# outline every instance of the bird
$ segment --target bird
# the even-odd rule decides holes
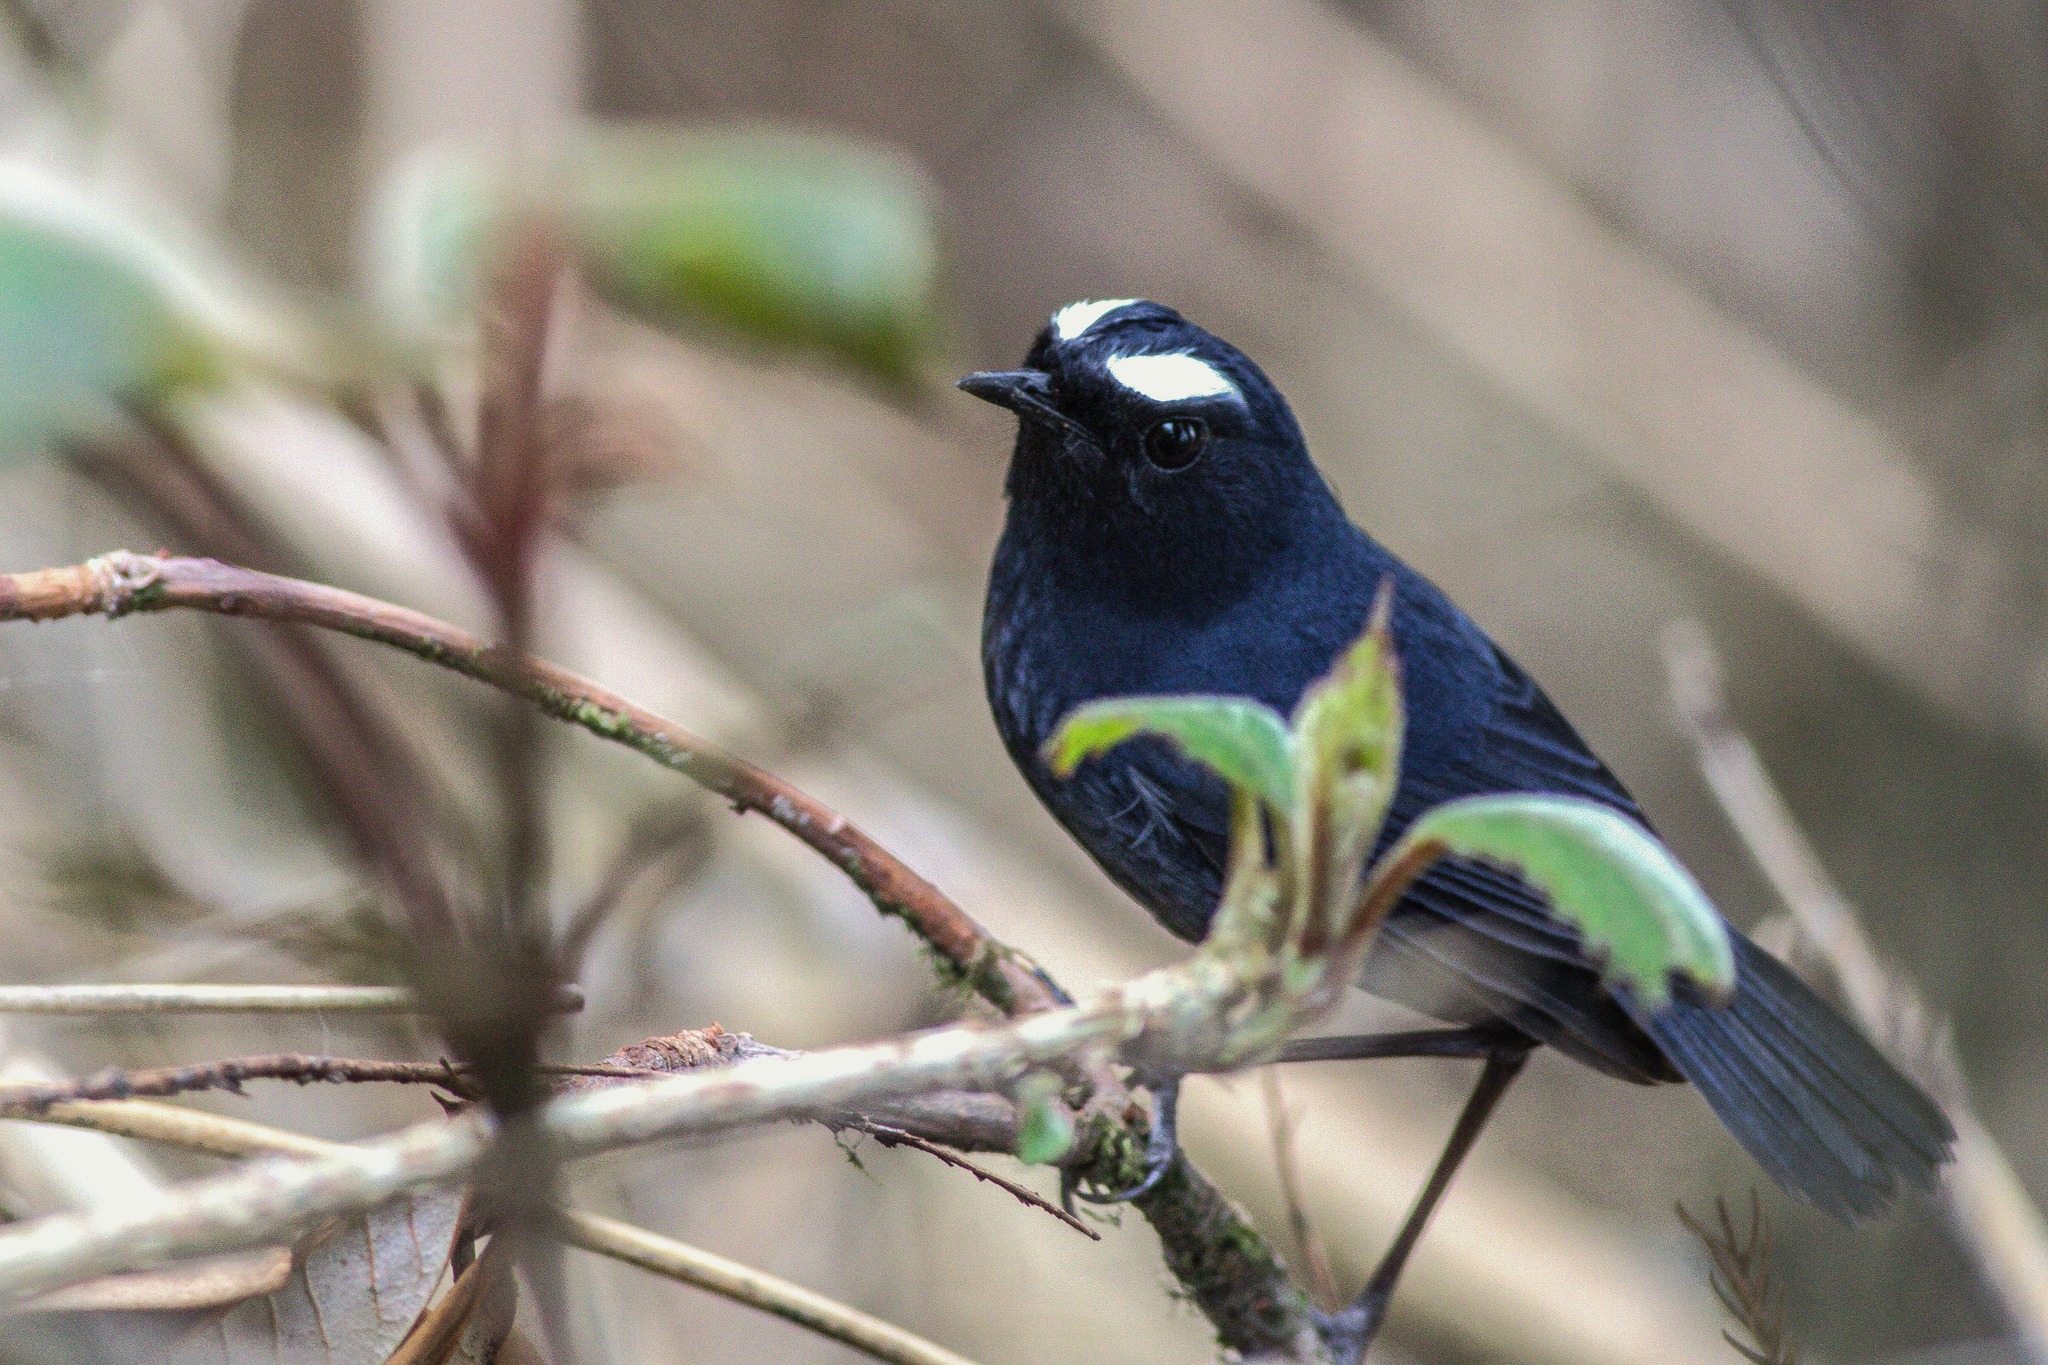
[[[1215,694],[1254,698],[1284,715],[1363,630],[1383,582],[1392,588],[1391,632],[1401,663],[1407,729],[1397,787],[1380,840],[1383,851],[1425,810],[1454,798],[1493,793],[1547,793],[1597,801],[1655,834],[1637,802],[1528,673],[1438,587],[1354,523],[1321,473],[1286,398],[1246,354],[1157,301],[1104,298],[1055,311],[1017,369],[971,373],[958,386],[1019,418],[1005,485],[1007,511],[989,575],[981,642],[986,693],[1002,743],[1038,799],[1117,884],[1177,937],[1200,941],[1216,911],[1225,870],[1231,802],[1224,782],[1157,739],[1138,739],[1089,760],[1065,780],[1050,771],[1043,746],[1065,716],[1092,700],[1130,695]],[[1441,1022],[1441,1029],[1292,1043],[1282,1059],[1432,1055],[1482,1058],[1483,1073],[1410,1217],[1349,1310],[1353,1335],[1375,1332],[1409,1253],[1456,1169],[1533,1048],[1545,1045],[1624,1082],[1693,1084],[1731,1134],[1785,1191],[1849,1223],[1883,1212],[1907,1189],[1931,1190],[1955,1138],[1944,1112],[1798,976],[1731,925],[1736,984],[1722,1001],[1680,988],[1657,1010],[1606,983],[1575,930],[1549,912],[1541,892],[1493,863],[1445,860],[1419,879],[1384,922],[1362,969],[1362,987]],[[1153,1078],[1155,1158],[1146,1189],[1170,1158],[1175,1077]]]

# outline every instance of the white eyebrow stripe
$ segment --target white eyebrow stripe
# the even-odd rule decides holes
[[[1062,341],[1069,341],[1085,333],[1107,313],[1142,300],[1128,298],[1076,301],[1058,310],[1051,319],[1056,337]]]
[[[1236,385],[1213,365],[1186,352],[1112,356],[1104,363],[1112,378],[1124,387],[1158,403],[1171,403],[1201,398],[1227,396],[1242,401],[1242,396]]]

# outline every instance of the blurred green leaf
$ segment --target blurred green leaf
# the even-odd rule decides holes
[[[1578,929],[1609,980],[1626,985],[1643,1005],[1654,1008],[1667,1001],[1673,973],[1688,977],[1714,997],[1733,989],[1735,967],[1726,925],[1691,876],[1652,835],[1608,807],[1578,798],[1515,794],[1465,798],[1425,812],[1379,864],[1384,869],[1421,844],[1440,843],[1453,854],[1508,866],[1547,895],[1553,913]]]
[[[252,353],[259,322],[134,221],[53,174],[22,162],[0,161],[0,438],[15,449],[28,446],[51,434],[101,419],[121,400],[145,398],[223,374],[231,356]]]
[[[1045,745],[1046,760],[1056,775],[1066,777],[1084,760],[1142,733],[1169,738],[1189,756],[1233,783],[1254,793],[1272,810],[1283,813],[1292,808],[1293,782],[1289,735],[1279,715],[1260,703],[1244,698],[1190,696],[1117,698],[1088,703],[1068,715]]]
[[[937,262],[931,190],[914,163],[881,149],[836,137],[769,130],[685,130],[651,126],[590,130],[549,168],[522,176],[459,149],[443,149],[409,165],[384,198],[380,229],[380,283],[387,305],[407,331],[432,330],[465,313],[473,300],[493,226],[520,212],[562,215],[595,283],[616,302],[657,322],[708,321],[769,344],[823,349],[892,380],[908,377],[932,335]]]
[[[1017,1086],[1016,1100],[1021,1109],[1017,1150],[1018,1159],[1027,1164],[1051,1164],[1065,1155],[1072,1145],[1075,1134],[1071,1118],[1060,1100],[1060,1085],[1057,1078],[1047,1073],[1034,1073]]]

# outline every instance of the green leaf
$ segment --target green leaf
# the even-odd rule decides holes
[[[1460,799],[1425,812],[1379,864],[1381,870],[1397,865],[1404,854],[1435,842],[1453,854],[1507,865],[1547,895],[1552,913],[1577,928],[1609,981],[1624,984],[1645,1007],[1656,1008],[1668,1000],[1672,974],[1688,977],[1712,996],[1725,995],[1735,984],[1735,963],[1726,925],[1692,877],[1652,835],[1611,809],[1593,801],[1558,796],[1498,795]]]
[[[279,342],[260,318],[128,217],[52,173],[18,162],[0,160],[0,438],[17,447],[103,420],[122,401],[156,397],[175,387],[220,376],[231,359]]]
[[[1296,762],[1297,809],[1318,814],[1318,819],[1299,821],[1294,831],[1297,857],[1308,867],[1320,862],[1320,886],[1345,892],[1353,886],[1376,840],[1397,786],[1405,723],[1398,663],[1390,631],[1392,584],[1380,589],[1364,633],[1321,680],[1311,686],[1297,705],[1291,725]],[[1348,894],[1339,894],[1331,903],[1347,913],[1352,903]]]
[[[1105,699],[1084,705],[1067,716],[1043,748],[1046,761],[1056,776],[1067,777],[1082,761],[1143,733],[1169,738],[1191,758],[1212,769],[1235,786],[1249,790],[1275,812],[1284,813],[1293,805],[1292,761],[1288,734],[1279,715],[1259,702],[1236,697],[1182,696]]]
[[[682,130],[651,127],[590,129],[552,166],[517,171],[465,151],[442,149],[408,165],[384,196],[379,228],[380,290],[395,321],[415,336],[434,331],[471,308],[495,225],[509,212],[551,212],[563,215],[594,282],[614,301],[657,322],[715,323],[759,342],[825,350],[893,380],[908,377],[934,336],[937,252],[932,189],[918,168],[900,155],[842,138],[767,129]]]
[[[1055,1163],[1071,1149],[1075,1134],[1071,1118],[1061,1101],[1061,1088],[1057,1078],[1047,1073],[1033,1073],[1017,1086],[1016,1099],[1021,1109],[1016,1156],[1026,1164],[1041,1165]]]

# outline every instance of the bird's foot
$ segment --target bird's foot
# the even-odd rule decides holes
[[[1318,1331],[1337,1365],[1359,1365],[1380,1329],[1391,1299],[1391,1286],[1369,1285],[1354,1301],[1335,1312],[1315,1314]]]
[[[1172,1166],[1178,1154],[1177,1135],[1177,1111],[1181,1078],[1176,1076],[1147,1083],[1153,1097],[1153,1116],[1146,1143],[1144,1176],[1128,1189],[1111,1192],[1089,1192],[1069,1182],[1063,1190],[1063,1194],[1091,1203],[1104,1205],[1128,1202],[1143,1196],[1156,1188]]]

